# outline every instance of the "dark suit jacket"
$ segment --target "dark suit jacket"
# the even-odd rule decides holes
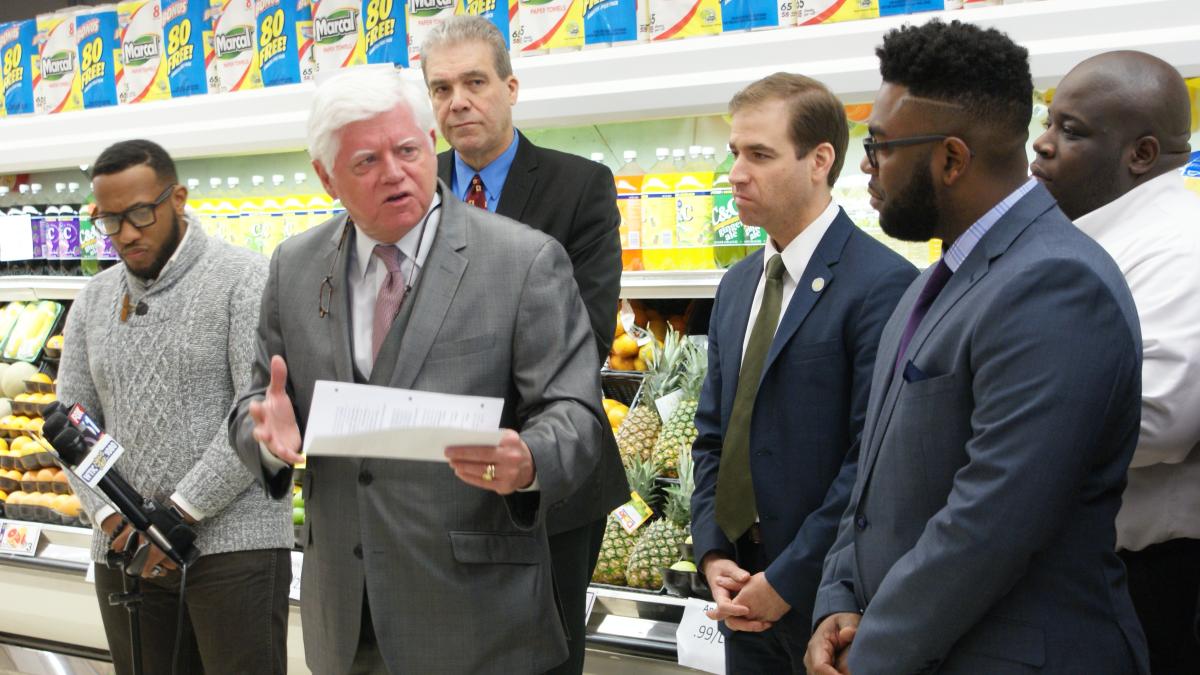
[[[853,673],[999,673],[1032,672],[1114,675],[1148,671],[1145,640],[1128,593],[1124,568],[1115,553],[1115,520],[1139,429],[1141,342],[1133,300],[1118,268],[1101,247],[1069,223],[1045,188],[1038,186],[1013,206],[980,241],[938,296],[911,341],[902,367],[893,368],[901,334],[928,271],[911,286],[883,332],[861,447],[860,471],[834,546],[827,559],[813,621],[835,612],[865,612],[848,657]]]
[[[503,188],[496,212],[546,233],[558,241],[566,250],[573,266],[575,280],[587,309],[598,354],[597,368],[607,356],[613,340],[622,269],[619,230],[620,217],[616,204],[615,185],[611,171],[603,165],[574,155],[536,146],[518,131],[517,151]],[[599,466],[577,494],[552,508],[548,522],[550,534],[562,533],[604,517],[615,507],[628,500],[629,490],[614,439],[606,432]],[[453,151],[445,151],[438,156],[438,178],[452,186]]]
[[[821,239],[786,309],[769,351],[755,403],[751,432],[751,471],[768,565],[767,580],[792,607],[793,615],[809,617],[825,556],[832,543],[854,479],[857,462],[856,442],[862,427],[879,336],[901,295],[918,272],[911,264],[862,231],[841,211]],[[734,548],[715,522],[715,498],[722,444],[734,401],[750,309],[763,269],[763,254],[760,250],[731,268],[719,286],[709,329],[709,368],[696,417],[699,434],[693,448],[696,481],[692,527],[696,560],[715,550],[734,557]]]

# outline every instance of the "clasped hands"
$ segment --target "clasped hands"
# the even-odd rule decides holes
[[[771,586],[763,572],[752,574],[738,566],[733,560],[716,553],[708,553],[702,561],[702,571],[707,580],[717,606],[706,614],[711,620],[724,621],[729,629],[737,631],[760,632],[768,629],[792,608]]]
[[[473,486],[506,495],[531,486],[536,475],[531,452],[515,430],[505,429],[499,443],[494,446],[459,446],[445,448],[445,455],[458,478]],[[304,461],[300,454],[301,438],[292,403],[286,391],[287,367],[283,358],[277,355],[272,357],[270,365],[270,380],[263,399],[250,402],[248,410],[254,425],[252,433],[254,439],[264,445],[271,454],[289,464],[294,464]]]

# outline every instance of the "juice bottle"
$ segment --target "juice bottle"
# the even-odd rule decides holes
[[[637,152],[632,150],[628,150],[623,153],[625,164],[618,169],[614,178],[617,196],[617,205],[621,217],[620,232],[622,251],[622,268],[626,271],[640,271],[645,269],[642,257],[642,189],[645,172],[637,162]]]
[[[309,228],[309,217],[302,188],[303,184],[306,179],[306,173],[298,172],[293,175],[294,185],[291,189],[281,205],[284,213],[284,240]]]
[[[647,270],[665,270],[672,269],[673,248],[675,244],[675,201],[674,188],[677,178],[676,168],[670,159],[669,148],[656,148],[656,162],[645,174],[642,185],[642,212],[641,235],[643,266]]]
[[[281,202],[281,187],[284,181],[284,175],[276,174],[271,177],[272,184],[269,192],[262,201],[262,210],[264,233],[263,254],[269,256],[285,237],[286,219]]]
[[[715,172],[714,185],[712,193],[713,198],[712,225],[714,236],[714,257],[717,267],[722,269],[730,267],[745,256],[744,235],[743,227],[737,212],[737,205],[733,198],[731,182],[728,177],[734,162],[733,153],[728,153]]]
[[[242,235],[240,245],[258,253],[263,253],[266,235],[265,211],[261,199],[258,194],[264,181],[263,176],[255,175],[251,177],[251,188],[242,192],[240,200],[237,205],[241,214],[239,224]]]
[[[44,197],[41,193],[42,188],[41,184],[33,183],[29,185],[28,197],[23,208],[23,212],[31,217],[31,225],[35,232],[40,232],[42,258],[45,260],[45,273],[55,275],[59,273],[57,242],[58,238],[57,207],[47,204]]]
[[[78,194],[79,183],[70,183],[66,185],[56,183],[56,200],[59,205],[58,223],[59,229],[59,241],[58,250],[64,273],[71,275],[78,274],[78,269],[81,256],[81,244],[79,226],[79,216],[77,208],[81,201]]]
[[[82,203],[79,209],[79,227],[81,247],[81,257],[80,268],[83,275],[92,276],[100,272],[101,233],[93,226],[92,217],[95,207],[93,195],[89,191],[82,199]]]
[[[238,244],[240,240],[240,219],[241,213],[234,201],[233,191],[232,187],[237,187],[237,178],[231,178],[227,181],[223,181],[220,177],[212,177],[210,181],[210,187],[213,194],[214,204],[212,208],[214,215],[215,231],[220,239],[229,243]]]
[[[712,231],[713,185],[715,165],[703,157],[701,146],[690,146],[687,160],[678,176],[675,186],[676,202],[676,247],[678,251],[676,269],[683,270],[715,269]]]

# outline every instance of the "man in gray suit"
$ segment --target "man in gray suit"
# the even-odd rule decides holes
[[[427,97],[390,70],[352,69],[323,84],[316,93],[309,120],[309,146],[315,169],[329,194],[341,199],[348,213],[281,244],[272,260],[262,313],[252,388],[230,414],[230,436],[241,457],[275,498],[287,494],[317,380],[327,380],[503,398],[503,438],[497,446],[448,448],[449,464],[373,459],[309,458],[304,480],[309,522],[305,545],[302,606],[307,664],[316,673],[540,672],[564,660],[567,652],[553,587],[545,523],[547,508],[574,491],[595,465],[604,420],[591,331],[566,253],[554,239],[505,218],[463,205],[436,177],[434,120]]]
[[[812,673],[1072,673],[1096,675],[1148,673],[1145,640],[1130,601],[1124,568],[1114,552],[1116,515],[1139,428],[1141,344],[1138,322],[1129,290],[1112,258],[1068,221],[1045,188],[1027,176],[1025,148],[1033,98],[1027,53],[1002,33],[966,24],[932,22],[889,32],[879,50],[883,82],[869,120],[863,167],[884,232],[904,240],[942,239],[944,256],[912,284],[883,330],[861,442],[859,472],[818,590],[806,663]]]

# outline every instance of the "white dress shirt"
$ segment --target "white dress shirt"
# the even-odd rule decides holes
[[[1118,548],[1134,550],[1175,538],[1200,539],[1200,299],[1200,198],[1188,190],[1178,172],[1171,172],[1146,183],[1075,221],[1077,226],[1096,241],[1114,258],[1128,283],[1137,308],[1143,340],[1142,399],[1141,430],[1117,522]]]
[[[370,377],[373,365],[372,341],[375,304],[387,273],[386,265],[372,252],[379,242],[371,238],[355,225],[355,238],[348,269],[348,284],[350,296],[351,329],[353,360],[360,373],[366,378]],[[426,215],[424,228],[419,223],[393,245],[400,251],[400,268],[406,284],[411,288],[406,293],[402,304],[411,300],[409,296],[432,245],[440,220],[441,197],[435,191],[434,198]]]
[[[764,249],[763,268],[752,303],[742,350],[743,359],[750,339],[752,330],[761,307],[765,287],[767,262],[777,253],[781,253],[785,271],[782,282],[782,297],[780,314],[776,326],[782,321],[798,283],[819,243],[838,214],[840,206],[832,199],[825,210],[785,247],[783,251],[778,250],[773,240],[769,238]]]
[[[354,245],[350,252],[347,281],[350,294],[351,318],[351,349],[354,363],[364,378],[369,378],[373,364],[372,341],[375,300],[386,276],[386,265],[372,254],[375,246],[381,242],[371,239],[355,224],[354,229]],[[440,221],[440,195],[436,192],[425,217],[425,228],[419,224],[403,236],[395,245],[400,251],[400,265],[406,285],[415,286],[418,274],[427,257]],[[264,443],[259,442],[260,456],[266,468],[272,472],[277,472],[289,466],[269,451]],[[365,269],[361,263],[364,259],[367,263]],[[417,242],[419,238],[421,243],[418,251]],[[411,300],[406,296],[402,303]]]

